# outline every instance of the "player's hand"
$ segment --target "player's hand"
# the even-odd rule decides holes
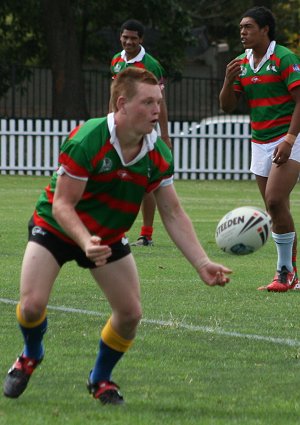
[[[225,77],[227,81],[231,84],[235,81],[237,76],[241,73],[241,59],[234,59],[227,65],[226,70]]]
[[[277,165],[277,168],[287,162],[290,156],[292,148],[291,144],[285,141],[284,141],[280,143],[279,143],[274,150],[272,160],[273,163]]]
[[[87,257],[88,258],[98,266],[102,266],[107,263],[107,258],[111,256],[112,252],[111,253],[111,248],[107,245],[101,245],[101,238],[97,236],[91,236],[90,240],[88,241],[86,246],[85,249],[85,253]]]
[[[209,286],[225,286],[230,280],[228,276],[227,275],[232,273],[232,270],[222,265],[214,263],[210,261],[207,264],[198,271],[200,277],[204,282],[206,284]]]

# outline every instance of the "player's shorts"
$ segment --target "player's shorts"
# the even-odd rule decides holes
[[[252,153],[250,170],[256,175],[266,177],[268,177],[271,169],[272,164],[273,154],[275,147],[284,140],[284,136],[278,140],[274,142],[265,144],[260,144],[252,142]],[[290,157],[288,158],[300,162],[300,133],[299,133],[292,148]]]
[[[42,227],[35,225],[32,217],[28,225],[28,240],[35,242],[44,247],[53,255],[60,267],[61,267],[67,262],[75,260],[80,267],[92,269],[97,267],[96,264],[87,258],[83,250],[77,245],[70,244]],[[120,259],[131,253],[130,245],[125,237],[119,241],[110,245],[112,252],[111,256],[107,258],[107,263],[109,263]]]

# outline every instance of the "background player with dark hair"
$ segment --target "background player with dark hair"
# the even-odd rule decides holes
[[[161,104],[161,109],[158,120],[161,137],[171,150],[172,146],[168,131],[168,117],[167,108],[164,95],[165,76],[165,71],[160,63],[154,57],[147,53],[142,45],[144,34],[144,27],[141,22],[131,19],[121,25],[120,36],[120,40],[123,50],[115,55],[111,62],[111,72],[114,79],[120,71],[128,67],[133,66],[146,69],[154,74],[158,80],[161,87],[163,96]],[[153,245],[152,235],[153,233],[153,226],[156,206],[153,194],[146,194],[142,204],[142,210],[143,222],[138,240],[130,245],[137,246],[148,246]]]
[[[245,52],[228,64],[223,87],[220,94],[220,101],[222,109],[226,112],[234,111],[241,93],[245,95],[250,109],[252,136],[252,151],[251,170],[255,175],[260,192],[265,202],[266,207],[272,218],[273,228],[272,236],[276,244],[278,257],[275,277],[271,283],[259,288],[277,292],[285,292],[290,289],[298,288],[298,279],[296,265],[296,236],[294,223],[290,210],[290,194],[299,178],[300,160],[300,59],[291,51],[285,47],[277,44],[275,40],[275,18],[270,10],[262,6],[250,9],[244,13],[240,22],[240,33]]]

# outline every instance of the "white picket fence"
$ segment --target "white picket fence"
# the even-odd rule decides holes
[[[249,169],[251,150],[249,119],[244,116],[208,117],[199,123],[175,122],[169,123],[169,130],[173,143],[173,150],[175,166],[175,179],[181,179],[219,180],[226,179],[242,180],[254,179]],[[0,119],[0,173],[14,175],[51,175],[57,166],[60,145],[71,130],[79,123],[78,121],[29,119]]]

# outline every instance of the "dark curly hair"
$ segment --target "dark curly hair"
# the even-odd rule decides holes
[[[262,28],[268,25],[269,29],[269,30],[268,34],[271,41],[275,39],[275,33],[276,23],[275,18],[271,10],[263,6],[258,6],[252,8],[248,10],[243,14],[241,18],[250,17],[255,20],[255,21],[261,29]]]
[[[134,19],[130,19],[123,23],[121,27],[120,32],[122,34],[124,30],[135,31],[138,33],[139,38],[143,38],[145,29],[144,28],[143,24],[139,21]]]

